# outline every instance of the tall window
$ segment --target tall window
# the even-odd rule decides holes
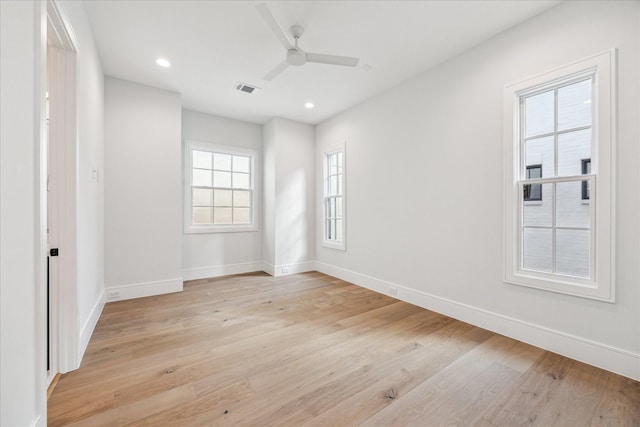
[[[344,147],[324,153],[324,233],[323,246],[339,249],[345,249],[344,198]]]
[[[513,180],[506,183],[505,196],[507,200],[506,225],[506,265],[505,278],[507,282],[611,301],[613,297],[612,266],[611,199],[613,132],[611,124],[612,100],[611,51],[607,53],[505,89],[507,111],[514,114],[506,121],[508,136],[504,146],[515,163],[509,167]]]
[[[185,232],[209,232],[246,231],[255,229],[253,183],[254,153],[245,150],[193,142],[186,142],[185,189]]]

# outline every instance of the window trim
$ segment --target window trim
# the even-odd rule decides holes
[[[211,233],[246,232],[254,232],[259,230],[259,208],[257,204],[258,198],[255,184],[257,164],[259,160],[257,151],[252,149],[207,142],[189,140],[185,140],[183,156],[184,161],[183,174],[184,206],[183,212],[184,234]],[[192,180],[193,176],[192,172],[193,164],[192,154],[194,150],[213,152],[223,154],[247,156],[250,157],[250,181],[251,203],[251,224],[241,224],[237,225],[231,224],[212,224],[200,225],[192,223]]]
[[[322,214],[322,227],[323,233],[321,241],[321,246],[328,248],[346,251],[346,239],[347,231],[346,208],[347,204],[346,185],[346,174],[347,169],[346,164],[346,143],[341,143],[323,151],[322,157],[323,173]],[[327,201],[330,196],[327,196],[328,188],[328,155],[342,152],[342,237],[342,241],[327,240]]]
[[[504,207],[505,211],[504,252],[504,281],[507,283],[608,302],[615,303],[615,223],[615,204],[616,104],[616,50],[613,49],[568,65],[507,86],[504,90]],[[591,161],[592,170],[589,176],[592,201],[590,209],[593,220],[592,239],[592,278],[587,280],[559,274],[535,272],[522,269],[520,261],[521,251],[520,222],[523,196],[519,184],[522,167],[520,136],[520,109],[519,104],[521,97],[578,79],[594,74],[593,98],[594,106],[593,135]],[[577,177],[565,177],[570,180]]]

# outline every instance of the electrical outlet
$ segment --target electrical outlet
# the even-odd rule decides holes
[[[390,287],[389,290],[389,294],[393,296],[396,296],[397,294],[397,288],[395,287]]]
[[[107,297],[110,299],[119,299],[120,297],[120,291],[117,290],[107,291]]]

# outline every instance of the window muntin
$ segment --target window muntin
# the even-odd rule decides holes
[[[186,150],[185,179],[185,232],[251,231],[256,229],[254,215],[254,189],[253,191],[255,153],[251,151],[202,143],[188,142]]]
[[[505,282],[614,303],[615,293],[614,254],[615,250],[614,233],[615,204],[613,200],[616,131],[615,126],[615,49],[505,87],[505,177]],[[526,195],[524,188],[540,184],[541,201],[530,201],[531,189]],[[534,178],[536,172],[527,172],[527,166],[541,165],[540,178]],[[582,198],[585,186],[588,190],[588,200]],[[582,96],[590,91],[590,98]]]
[[[344,250],[345,232],[344,201],[345,197],[344,192],[344,148],[341,147],[324,153],[324,196],[323,205],[324,227],[323,246]]]
[[[582,180],[582,170],[576,167],[582,157],[591,157],[592,143],[592,90],[595,73],[569,81],[565,81],[532,93],[519,94],[519,101],[522,127],[520,139],[522,164],[520,185],[522,189],[520,244],[520,268],[527,271],[564,275],[591,280],[593,268],[591,243],[593,224],[589,207],[581,203],[581,185],[588,185],[588,180]],[[532,200],[540,200],[541,204],[533,205],[525,203]],[[542,162],[533,165],[529,161]]]

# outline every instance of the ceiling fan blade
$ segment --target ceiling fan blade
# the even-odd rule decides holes
[[[313,53],[306,53],[307,62],[319,63],[326,64],[356,67],[359,61],[359,58],[348,57],[332,55],[321,54]]]
[[[265,22],[280,42],[287,50],[291,49],[293,45],[291,41],[287,35],[273,15],[269,9],[266,3],[260,3],[255,6]]]
[[[279,64],[273,69],[263,77],[263,80],[270,81],[272,80],[284,71],[289,66],[288,62],[285,60]]]

